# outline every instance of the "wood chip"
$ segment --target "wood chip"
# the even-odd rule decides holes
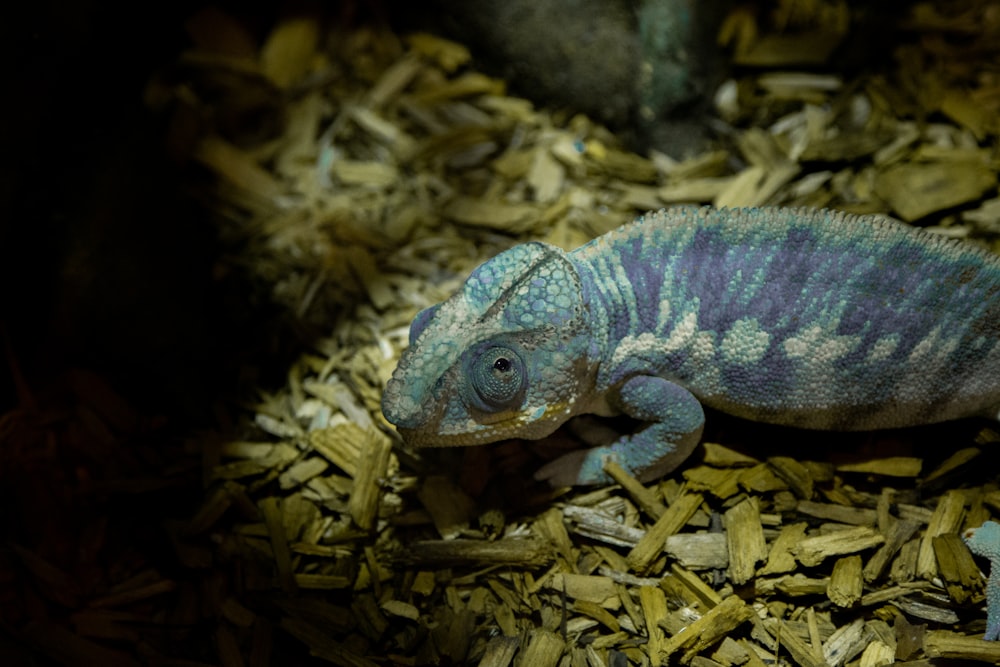
[[[940,162],[924,164],[907,163],[894,166],[878,175],[875,182],[876,192],[891,205],[895,213],[902,219],[908,221],[918,220],[932,213],[973,201],[997,185],[997,173],[992,169],[980,163],[963,163]]]
[[[838,559],[834,565],[827,590],[827,595],[834,604],[843,608],[851,608],[860,602],[863,591],[862,564],[860,556],[855,555]]]
[[[297,588],[292,562],[291,552],[287,539],[284,525],[280,499],[272,497],[261,499],[260,508],[268,533],[280,584],[283,590],[289,593],[294,592]]]
[[[828,534],[804,538],[793,550],[796,557],[803,565],[809,567],[817,565],[828,557],[838,555],[853,554],[884,543],[884,537],[872,528],[860,526],[835,531]]]
[[[483,656],[479,663],[479,667],[507,667],[513,664],[514,655],[515,655],[520,646],[520,638],[513,636],[496,636],[489,641]]]
[[[770,575],[795,571],[796,563],[793,549],[805,538],[807,523],[797,523],[782,527],[781,531],[770,548],[767,561],[759,574],[764,575]]]
[[[868,509],[820,503],[806,500],[798,502],[797,508],[799,512],[806,515],[848,524],[874,526],[876,521],[876,511]]]
[[[767,462],[780,479],[786,482],[795,494],[800,498],[807,500],[811,499],[813,495],[813,480],[807,468],[797,461],[787,457],[770,457]]]
[[[388,475],[392,444],[388,437],[378,431],[369,430],[367,439],[363,448],[348,505],[348,510],[355,524],[363,530],[370,530],[374,527],[378,512],[383,484]]]
[[[937,561],[934,554],[933,541],[935,537],[949,533],[957,533],[962,526],[962,519],[964,515],[965,498],[962,492],[956,490],[946,492],[941,498],[920,543],[920,550],[917,558],[916,571],[917,576],[927,579],[937,576]]]
[[[412,543],[405,554],[400,554],[400,558],[421,567],[444,566],[455,564],[497,564],[544,565],[551,561],[554,555],[550,547],[539,540],[523,539],[510,539],[487,542],[472,540],[455,539],[453,540],[425,541]]]
[[[726,535],[721,533],[699,533],[695,534],[672,535],[666,539],[665,552],[678,561],[684,567],[695,570],[716,569],[724,569],[728,567],[729,561]]]
[[[663,514],[629,553],[627,557],[627,562],[630,568],[642,573],[646,572],[656,558],[662,553],[666,538],[676,533],[693,515],[703,501],[702,494],[686,492],[669,505]]]
[[[701,446],[704,452],[703,462],[707,465],[722,468],[738,468],[743,467],[747,468],[761,464],[758,460],[717,443],[704,442]]]
[[[891,458],[878,459],[852,464],[844,464],[837,466],[837,470],[841,472],[872,474],[899,477],[915,477],[919,475],[923,463],[922,459],[911,457],[889,457]]]
[[[659,623],[667,616],[667,605],[666,598],[662,589],[658,587],[648,586],[641,586],[639,590],[640,604],[643,614],[643,619],[647,637],[647,651],[651,665],[657,666],[662,664],[661,653],[664,649],[665,637]]]
[[[995,642],[985,642],[980,639],[942,630],[931,630],[926,633],[924,646],[928,656],[932,658],[940,658],[948,660],[968,660],[1000,664],[1000,646]]]
[[[542,629],[534,629],[529,634],[528,643],[521,657],[522,664],[531,665],[537,665],[541,667],[557,667],[565,649],[565,642],[555,633]]]
[[[299,81],[310,67],[319,39],[319,27],[313,17],[306,16],[284,19],[271,32],[262,48],[261,57],[261,68],[264,74],[280,88],[288,88]]]
[[[864,578],[866,582],[870,583],[881,577],[886,567],[903,545],[909,541],[922,524],[916,521],[900,520],[893,523],[887,534],[884,533],[886,538],[884,542],[866,564],[864,570]]]
[[[610,459],[604,463],[604,469],[613,480],[621,485],[624,489],[642,510],[655,520],[660,518],[665,513],[666,508],[654,492],[644,487],[639,481],[629,474],[614,460]]]
[[[723,523],[726,531],[729,559],[728,577],[737,585],[745,583],[752,578],[756,570],[756,564],[767,558],[767,549],[760,520],[758,502],[756,498],[747,498],[728,510],[723,517]]]
[[[459,197],[448,203],[443,212],[446,217],[460,224],[489,228],[514,233],[524,233],[536,225],[540,217],[537,207],[529,204],[507,204],[502,202],[481,200],[467,197]]]
[[[979,570],[969,551],[958,534],[944,534],[934,538],[932,543],[939,572],[949,596],[957,605],[965,604],[970,597],[971,593],[982,589],[983,583]]]
[[[723,499],[735,496],[739,491],[739,483],[742,473],[741,469],[719,469],[706,466],[699,466],[684,471],[683,475],[691,490],[708,492],[717,497]]]
[[[679,651],[684,650],[680,662],[687,662],[701,651],[715,643],[750,618],[752,611],[738,596],[730,596],[712,608],[700,618],[687,627],[685,631],[666,639],[660,647],[661,654],[668,657]]]

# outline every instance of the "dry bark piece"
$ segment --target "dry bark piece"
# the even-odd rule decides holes
[[[994,170],[983,164],[972,162],[948,162],[942,161],[928,164],[906,163],[893,166],[877,175],[875,184],[876,192],[891,205],[896,214],[903,220],[914,221],[936,212],[976,200],[989,190],[996,187],[997,175]]]
[[[740,475],[739,480],[740,484],[747,492],[761,494],[789,489],[789,485],[777,475],[772,467],[765,463],[761,463],[745,470]]]
[[[513,660],[516,653],[520,646],[520,638],[515,636],[495,636],[488,643],[482,658],[478,664],[481,667],[507,667],[513,664]]]
[[[662,553],[666,538],[678,532],[694,514],[703,501],[703,496],[698,493],[686,492],[669,505],[666,512],[659,518],[627,556],[627,562],[630,568],[640,573],[645,573],[652,563]]]
[[[938,575],[937,562],[934,552],[933,543],[934,538],[949,533],[956,533],[960,530],[965,511],[965,496],[960,490],[953,490],[945,493],[940,499],[922,539],[916,565],[916,575],[922,578],[929,579]]]
[[[805,538],[807,526],[804,522],[783,526],[780,533],[771,546],[766,564],[760,571],[760,576],[791,572],[797,567],[793,551],[800,542]]]
[[[261,500],[259,504],[260,510],[267,528],[267,533],[269,537],[275,565],[278,573],[278,579],[283,590],[288,593],[294,592],[297,588],[292,562],[291,551],[287,540],[280,498],[268,497]]]
[[[983,582],[979,570],[971,554],[958,534],[952,533],[948,533],[935,537],[932,542],[939,572],[949,596],[957,604],[965,604],[972,593],[982,590]]]
[[[529,665],[537,665],[541,667],[557,667],[565,649],[565,642],[556,634],[544,629],[536,628],[529,633],[528,641],[521,658],[522,664]]]
[[[664,647],[665,637],[660,625],[661,621],[667,616],[667,605],[665,593],[661,588],[652,586],[640,586],[639,591],[640,604],[642,611],[647,640],[646,648],[650,663],[654,667],[662,664],[662,658],[661,653]]]
[[[400,559],[420,567],[444,566],[463,564],[471,565],[494,564],[501,564],[533,567],[549,563],[555,557],[548,545],[539,540],[510,538],[488,542],[484,541],[461,539],[414,542],[408,546],[406,552],[400,554]]]
[[[555,159],[548,150],[541,148],[535,150],[529,171],[526,175],[527,183],[534,193],[534,199],[539,202],[548,203],[555,201],[562,191],[565,183],[565,170],[561,163]]]
[[[748,468],[753,466],[760,465],[760,461],[723,445],[716,443],[704,442],[701,446],[704,452],[702,460],[707,465],[722,468]]]
[[[921,542],[918,538],[908,541],[901,547],[897,556],[892,562],[890,569],[890,580],[897,583],[911,582],[916,575],[917,561],[921,546]]]
[[[862,565],[860,556],[855,555],[839,559],[835,562],[827,590],[827,595],[834,604],[843,608],[850,608],[858,604],[861,599],[863,591]]]
[[[899,520],[894,522],[892,526],[885,535],[885,542],[867,562],[864,569],[864,580],[870,584],[882,576],[885,568],[903,545],[909,541],[921,525],[918,521]]]
[[[642,510],[655,520],[660,518],[667,509],[655,494],[645,487],[634,477],[628,473],[615,460],[609,459],[604,463],[604,469],[613,480],[621,485],[624,489]]]
[[[358,470],[354,480],[352,491],[348,501],[348,511],[356,525],[363,530],[370,530],[374,527],[379,509],[383,484],[389,473],[389,465],[392,446],[391,440],[381,432],[370,429],[360,458]]]
[[[661,654],[668,657],[679,651],[684,650],[681,662],[686,663],[703,650],[714,644],[751,617],[752,610],[738,596],[730,596],[709,610],[700,618],[689,625],[685,631],[668,638],[660,646]]]
[[[726,535],[719,533],[699,533],[695,534],[681,534],[669,536],[666,540],[664,551],[685,567],[694,570],[717,569],[726,569],[729,564]]]
[[[345,422],[332,427],[314,430],[309,433],[310,446],[320,454],[342,469],[345,473],[354,478],[357,474],[362,452],[369,438],[369,431],[355,423]]]
[[[446,217],[460,224],[494,229],[511,233],[523,233],[534,227],[541,216],[538,208],[530,204],[515,204],[474,199],[469,197],[457,197],[444,208],[443,213]]]
[[[766,462],[782,480],[787,483],[793,492],[800,498],[807,500],[812,499],[814,484],[813,479],[806,467],[799,462],[789,457],[771,457]]]
[[[873,526],[876,521],[876,512],[869,509],[822,503],[806,500],[798,501],[797,509],[800,513],[814,517],[847,524]]]
[[[755,572],[757,563],[767,558],[767,549],[760,520],[759,506],[757,498],[746,498],[725,513],[723,523],[725,528],[729,555],[728,577],[736,585],[744,584],[752,578]]]
[[[838,667],[846,663],[862,652],[870,642],[874,633],[866,625],[863,619],[858,618],[850,623],[840,627],[829,637],[823,647],[823,657],[831,667]]]
[[[398,169],[393,165],[382,162],[366,161],[338,160],[331,165],[330,174],[339,181],[346,186],[359,185],[374,188],[388,188],[393,186],[399,177]]]
[[[896,653],[895,647],[879,640],[875,640],[868,645],[863,652],[859,662],[860,667],[876,667],[882,665],[892,664],[895,661]]]
[[[799,562],[808,567],[816,566],[829,556],[852,554],[884,543],[884,537],[872,528],[860,526],[838,530],[827,534],[805,538],[792,550]]]
[[[261,167],[253,157],[218,136],[209,136],[202,139],[197,148],[194,157],[210,169],[221,175],[236,189],[242,203],[263,213],[273,212],[274,202],[284,193],[284,189],[280,184],[268,171]]]
[[[780,644],[781,648],[786,649],[794,661],[802,667],[825,667],[826,662],[821,655],[797,636],[795,632],[790,631],[787,623],[780,621],[770,626],[764,625]]]
[[[273,28],[260,53],[262,71],[278,88],[287,89],[299,81],[310,67],[319,39],[319,27],[315,18],[310,17],[295,17],[282,20]]]
[[[574,522],[575,533],[615,546],[633,548],[643,538],[646,532],[636,527],[625,526],[614,516],[599,510],[571,505],[564,509],[564,516]]]
[[[433,61],[446,72],[453,72],[470,61],[471,54],[468,48],[462,44],[427,33],[421,32],[408,34],[405,39],[409,47],[416,53]]]
[[[942,630],[930,630],[925,634],[924,648],[929,658],[937,658],[961,660],[968,660],[1000,664],[1000,645],[996,642],[987,642],[980,639]]]
[[[946,460],[942,462],[924,478],[923,483],[926,487],[934,484],[940,479],[945,477],[961,467],[966,465],[973,461],[982,454],[982,450],[977,447],[970,447],[960,449],[949,456]]]
[[[892,604],[913,617],[941,624],[957,624],[959,620],[957,613],[953,610],[951,601],[946,598],[940,601],[941,604],[933,604],[919,601],[904,597],[893,599]]]
[[[589,602],[596,604],[603,604],[617,595],[614,582],[607,577],[570,573],[554,574],[548,582],[548,586],[574,600]]]
[[[923,463],[923,459],[912,457],[890,457],[849,464],[837,465],[838,472],[846,472],[881,475],[897,477],[915,477],[919,475]]]
[[[279,475],[279,486],[284,490],[293,489],[306,483],[313,478],[323,473],[328,468],[329,463],[321,458],[317,457],[308,457],[291,466]]]
[[[717,498],[724,499],[732,497],[739,493],[739,481],[742,473],[741,469],[720,469],[707,466],[699,466],[686,470],[682,473],[689,486],[692,490],[708,492]]]
[[[821,595],[825,594],[829,587],[829,578],[812,578],[800,573],[796,573],[771,580],[758,581],[759,591],[778,591],[788,597],[797,597]]]

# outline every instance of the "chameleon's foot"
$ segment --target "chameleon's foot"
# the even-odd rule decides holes
[[[985,640],[994,641],[1000,639],[1000,524],[992,521],[986,521],[982,526],[965,531],[963,539],[972,553],[988,558],[991,563],[991,569],[986,587],[987,611],[987,628],[984,636]]]

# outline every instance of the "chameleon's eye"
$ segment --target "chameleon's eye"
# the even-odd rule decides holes
[[[473,360],[469,371],[471,383],[481,408],[491,411],[495,411],[517,407],[523,398],[526,380],[522,361],[518,353],[509,348],[497,346],[487,348]]]

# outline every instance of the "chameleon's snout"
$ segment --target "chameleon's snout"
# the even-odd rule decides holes
[[[401,430],[409,430],[418,428],[426,420],[426,415],[415,401],[407,396],[401,391],[400,382],[393,377],[388,383],[382,397],[381,406],[382,412],[386,420]]]

